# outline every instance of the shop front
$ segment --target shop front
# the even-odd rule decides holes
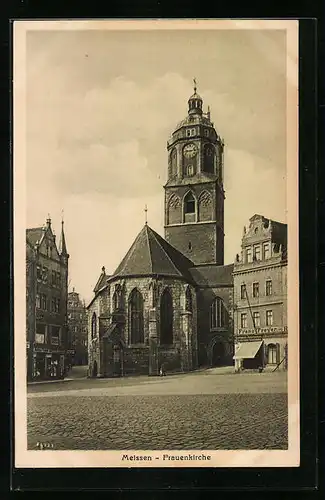
[[[65,357],[63,352],[43,352],[35,351],[33,355],[33,380],[40,380],[63,379],[64,377],[65,361]]]
[[[260,369],[264,367],[264,341],[250,341],[236,344],[235,349],[235,355],[232,357],[235,361],[235,371],[240,371],[244,369],[251,369],[255,370]]]

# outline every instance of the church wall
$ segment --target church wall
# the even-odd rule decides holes
[[[107,364],[112,362],[112,356],[104,352],[104,340],[99,338],[99,318],[101,314],[112,312],[112,296],[115,285],[120,284],[122,289],[121,306],[121,311],[124,321],[118,326],[124,346],[123,351],[123,375],[140,374],[149,374],[150,359],[152,352],[149,347],[150,341],[150,332],[154,334],[157,347],[156,353],[158,357],[154,374],[158,375],[159,368],[163,362],[167,371],[181,371],[196,368],[197,364],[197,328],[196,293],[194,287],[190,286],[192,297],[193,313],[185,313],[185,296],[187,284],[181,280],[169,279],[159,279],[154,281],[157,285],[157,303],[153,303],[152,281],[152,277],[130,278],[112,282],[110,286],[111,291],[107,290],[101,292],[88,309],[89,353],[89,372],[91,376],[93,367],[96,360],[98,371],[98,376],[108,376],[113,372]],[[128,320],[128,302],[130,294],[134,288],[138,289],[142,295],[144,303],[144,344],[131,345],[129,341],[130,334]],[[160,345],[160,297],[167,286],[172,294],[173,304],[173,342],[170,346]],[[97,316],[97,336],[93,340],[91,331],[92,318],[94,311]],[[187,318],[184,324],[184,314]],[[151,318],[151,326],[148,324]],[[154,318],[154,327],[152,322]]]
[[[211,358],[213,345],[216,341],[224,343],[225,349],[225,355],[223,361],[223,365],[232,364],[233,336],[233,286],[221,287],[202,288],[198,290],[198,332],[197,336],[198,340],[198,347],[199,365],[206,366],[213,364]],[[226,322],[225,327],[212,329],[211,324],[211,305],[216,297],[220,297],[223,301],[226,311]]]

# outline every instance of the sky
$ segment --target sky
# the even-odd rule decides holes
[[[66,241],[69,253],[69,284],[88,302],[93,297],[93,289],[104,265],[108,274],[112,274],[142,228],[145,220],[144,207],[148,205],[148,224],[163,236],[164,195],[163,186],[167,177],[167,154],[166,143],[177,123],[187,115],[187,100],[193,92],[193,77],[197,80],[198,93],[203,97],[205,112],[210,105],[212,121],[225,143],[225,264],[232,263],[240,248],[243,228],[255,213],[286,223],[286,34],[280,30],[114,31],[108,30],[58,31],[27,31],[26,50],[26,132],[27,227],[43,226],[49,213],[57,236],[60,232],[62,209],[64,213]]]

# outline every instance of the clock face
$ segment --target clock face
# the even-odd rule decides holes
[[[193,144],[189,144],[184,147],[184,156],[188,158],[194,158],[197,153],[197,149],[195,145]]]

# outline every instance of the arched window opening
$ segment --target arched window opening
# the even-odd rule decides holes
[[[180,199],[177,195],[173,194],[170,198],[168,202],[167,208],[168,212],[168,224],[173,224],[180,223],[181,221],[181,203]]]
[[[177,172],[177,152],[176,148],[173,148],[170,155],[170,176],[172,177],[176,176]]]
[[[113,295],[113,311],[116,311],[119,307],[119,296],[117,291],[115,291]]]
[[[212,302],[210,311],[211,325],[211,329],[222,328],[226,326],[226,312],[223,300],[219,297],[216,297],[213,302]]]
[[[203,191],[200,196],[199,198],[198,207],[199,220],[201,221],[205,221],[212,220],[213,215],[212,204],[212,199],[211,194],[207,191]]]
[[[143,298],[141,293],[135,288],[130,294],[129,303],[129,320],[130,344],[144,344],[144,325],[143,302]]]
[[[192,297],[191,291],[189,287],[187,287],[186,292],[185,299],[186,299],[185,303],[185,307],[186,311],[191,312],[193,312],[193,308]]]
[[[97,317],[95,311],[92,316],[91,330],[91,334],[92,338],[96,338],[97,336]]]
[[[214,159],[215,155],[213,146],[209,144],[206,144],[204,148],[204,159],[203,170],[208,173],[214,173]]]
[[[171,294],[169,290],[165,289],[163,293],[161,298],[160,309],[160,341],[161,345],[171,345],[173,342],[173,303]]]
[[[194,168],[192,164],[188,164],[190,165],[187,165],[187,169],[186,170],[187,176],[193,176],[194,172]]]
[[[187,222],[195,222],[196,208],[196,204],[195,199],[192,193],[190,192],[185,196],[184,201],[184,221]]]

